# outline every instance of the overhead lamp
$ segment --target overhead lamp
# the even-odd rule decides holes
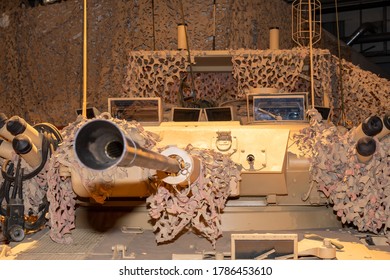
[[[51,4],[62,1],[60,0],[41,0],[43,5]]]
[[[61,2],[63,0],[21,0],[21,4],[24,5],[32,7],[36,7],[40,5],[45,5],[52,4],[57,2]]]

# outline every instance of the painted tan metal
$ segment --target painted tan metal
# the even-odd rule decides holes
[[[115,178],[114,185],[110,197],[145,197],[149,195],[148,179],[149,171],[140,167],[134,166],[135,167],[122,168],[122,172],[126,172],[128,177]],[[88,185],[84,185],[78,172],[77,172],[72,168],[70,171],[72,183],[73,190],[78,196],[86,198],[90,196]],[[100,182],[101,184],[105,184],[105,182]],[[99,182],[93,182],[98,184]]]
[[[1,137],[0,140],[0,158],[8,159],[12,159],[12,158],[15,153],[11,142],[4,140]]]
[[[305,250],[299,252],[299,256],[301,257],[306,256],[313,256],[317,257],[321,259],[335,259],[336,257],[336,249],[330,245],[329,240],[326,240],[325,238],[323,245],[319,246],[320,247],[315,247]]]
[[[247,164],[246,157],[250,152],[259,155],[259,151],[265,150],[266,156],[260,156],[260,164],[265,163],[264,168],[256,171],[241,171],[244,179],[239,185],[239,189],[233,191],[240,195],[229,200],[222,216],[223,231],[262,230],[280,230],[336,228],[340,227],[340,223],[330,207],[322,206],[326,201],[310,182],[308,158],[298,156],[299,152],[291,137],[296,132],[307,126],[307,123],[298,123],[242,125],[238,122],[220,122],[216,123],[208,122],[186,123],[163,122],[160,126],[146,127],[150,131],[159,134],[161,141],[155,149],[162,148],[173,143],[182,148],[191,143],[194,147],[218,149],[215,143],[218,131],[230,132],[232,137],[231,147],[226,150],[226,145],[221,153],[232,154],[233,159],[239,164]],[[129,203],[125,204],[133,210],[125,213],[121,218],[120,222],[129,226],[140,226],[146,229],[151,229],[145,203],[131,207]],[[113,208],[124,205],[120,203],[107,202],[104,207]],[[127,196],[135,196],[131,193],[136,188],[127,188]],[[84,221],[80,216],[78,213],[78,222]],[[139,179],[144,178],[139,173]]]
[[[149,127],[148,129],[155,133],[159,134],[161,141],[157,144],[161,147],[175,143],[179,148],[183,148],[189,144],[199,148],[209,149],[213,149],[219,152],[230,155],[231,159],[242,167],[241,173],[242,179],[239,192],[240,195],[254,195],[281,194],[287,194],[287,188],[285,176],[286,162],[286,153],[290,130],[287,126],[280,125],[274,126],[242,125],[238,122],[210,122],[182,123],[166,122],[157,127]],[[217,132],[227,132],[231,134],[232,138],[232,142],[229,148],[223,147],[221,149],[217,143]],[[255,158],[254,162],[250,164],[247,159],[251,155]]]
[[[307,158],[298,156],[298,151],[291,139],[291,135],[309,124],[305,123],[290,123],[242,125],[238,122],[230,122],[164,122],[158,126],[150,126],[145,129],[158,134],[161,140],[153,150],[156,151],[173,145],[181,149],[190,144],[196,147],[206,149],[213,149],[222,153],[230,155],[233,161],[242,167],[241,173],[242,179],[235,189],[231,189],[231,196],[236,197],[240,196],[245,197],[251,196],[268,197],[267,203],[279,205],[304,205],[321,204],[325,201],[309,182],[309,162]],[[148,179],[156,171],[134,166],[126,168],[121,166],[121,172],[127,172],[127,178],[114,178],[115,182],[110,197],[145,197],[149,196]],[[71,170],[72,183],[75,193],[82,197],[89,197],[88,189],[82,185],[80,176]],[[218,135],[221,131],[231,134],[231,143],[225,143],[221,146],[218,142]],[[255,159],[252,164],[247,161],[249,155],[253,155]]]
[[[342,228],[341,223],[334,214],[331,208],[323,206],[307,206],[297,205],[281,206],[277,205],[257,206],[242,206],[236,207],[227,205],[222,215],[222,227],[223,231],[241,232],[244,231],[276,231],[299,230],[305,229],[312,230],[317,229]],[[76,214],[77,216],[76,227],[90,227],[90,222],[92,212],[95,220],[105,223],[108,219],[117,226],[140,227],[146,230],[153,230],[145,201],[108,201],[97,209],[91,209],[91,205],[84,202],[77,202],[81,207],[77,208]],[[246,198],[240,198],[240,200],[246,200]]]

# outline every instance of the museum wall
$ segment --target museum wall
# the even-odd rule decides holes
[[[0,4],[0,95],[0,111],[8,116],[19,115],[31,123],[50,122],[62,128],[76,119],[76,110],[82,107],[83,89],[83,0],[64,0],[59,3],[43,6],[29,7],[12,0],[3,0]],[[177,24],[182,21],[180,0],[153,1],[149,0],[132,1],[128,0],[88,0],[88,70],[87,79],[88,89],[87,96],[88,106],[93,106],[102,111],[107,111],[107,98],[127,95],[125,87],[129,63],[129,52],[134,51],[157,51],[177,49]],[[292,49],[298,46],[291,40],[291,6],[280,0],[218,0],[216,5],[215,50],[243,49],[264,50],[268,48],[269,40],[269,28],[276,26],[280,28],[280,49]],[[192,50],[212,50],[214,25],[213,14],[213,1],[183,0],[183,9],[185,21],[188,25],[189,45]],[[321,40],[315,47],[329,49],[333,55],[337,55],[337,45],[331,35],[324,32]],[[348,60],[350,55],[348,49],[342,47],[342,57]]]

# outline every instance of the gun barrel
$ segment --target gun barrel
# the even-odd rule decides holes
[[[99,119],[90,121],[81,127],[76,133],[75,138],[74,146],[76,157],[82,164],[88,168],[96,170],[105,170],[115,166],[120,166],[124,167],[137,166],[162,171],[173,173],[178,173],[181,169],[179,161],[174,158],[168,157],[163,155],[146,149],[142,147],[131,138],[125,136],[122,130],[113,122]]]

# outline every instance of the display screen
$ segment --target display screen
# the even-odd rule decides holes
[[[330,108],[328,107],[315,106],[315,110],[316,108],[317,110],[321,115],[323,120],[328,120],[330,113]]]
[[[159,123],[161,120],[161,103],[160,98],[109,98],[108,104],[109,112],[112,117],[125,120],[130,121],[134,120],[143,123]]]
[[[201,113],[201,109],[199,108],[182,108],[174,107],[176,108],[172,108],[172,121],[177,122],[182,122],[199,121],[200,119]]]
[[[253,113],[254,121],[264,121],[275,120],[294,121],[305,120],[305,96],[295,95],[285,95],[281,96],[276,94],[275,96],[257,96],[253,98]]]
[[[233,119],[232,108],[230,107],[215,107],[211,108],[204,108],[205,113],[207,121],[232,121]]]

